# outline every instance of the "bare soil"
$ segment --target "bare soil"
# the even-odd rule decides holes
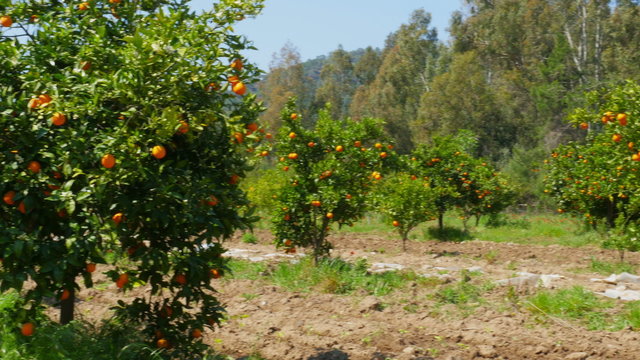
[[[205,341],[221,352],[242,359],[256,353],[268,360],[293,359],[317,360],[458,359],[640,359],[640,333],[629,329],[614,332],[590,331],[579,324],[560,319],[535,316],[518,301],[540,290],[532,287],[511,288],[498,286],[483,295],[483,301],[464,306],[436,304],[433,295],[440,283],[427,286],[416,283],[386,296],[376,297],[366,294],[339,295],[324,293],[318,289],[302,292],[292,292],[260,280],[253,281],[228,279],[218,283],[219,297],[226,305],[229,320],[216,332],[206,334]],[[356,234],[339,234],[330,238],[335,247],[331,256],[352,260],[365,257],[369,263],[383,262],[403,265],[419,273],[446,273],[452,278],[447,281],[457,281],[465,268],[480,267],[483,274],[473,281],[488,282],[512,277],[519,271],[541,274],[557,274],[565,277],[551,283],[555,289],[579,285],[595,291],[603,291],[608,285],[591,282],[591,278],[606,277],[588,271],[592,257],[605,261],[617,261],[618,253],[597,248],[570,248],[559,246],[540,246],[472,241],[459,243],[437,242],[409,242],[407,253],[402,252],[400,242],[393,237]],[[94,289],[85,289],[79,294],[78,313],[89,321],[101,319],[122,295],[113,284],[107,283]],[[259,244],[244,244],[238,237],[227,243],[227,248],[250,249],[262,254],[275,253],[269,232],[258,231]],[[629,254],[627,260],[635,264],[640,263],[640,254]],[[137,289],[131,296],[139,295],[146,289]]]

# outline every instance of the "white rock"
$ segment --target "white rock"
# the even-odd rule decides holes
[[[615,299],[618,299],[626,301],[636,301],[640,300],[640,291],[632,290],[627,290],[625,286],[620,286],[613,289],[607,289],[604,293],[600,293],[596,292],[596,294]]]

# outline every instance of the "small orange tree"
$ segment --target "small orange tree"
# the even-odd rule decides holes
[[[460,131],[456,136],[433,137],[433,144],[420,146],[412,154],[410,165],[411,172],[429,182],[431,187],[438,189],[438,195],[435,200],[438,216],[438,223],[441,231],[444,226],[443,221],[444,215],[448,210],[456,209],[460,211],[465,227],[469,218],[475,216],[477,222],[483,215],[499,213],[514,202],[515,198],[514,190],[505,177],[483,159],[472,156],[478,141],[470,131]]]
[[[283,125],[279,132],[276,145],[282,171],[290,171],[290,184],[281,189],[277,199],[277,208],[273,217],[273,227],[276,245],[284,248],[288,251],[295,251],[296,246],[312,248],[315,261],[328,254],[331,244],[326,240],[331,224],[336,223],[340,226],[353,224],[365,213],[368,203],[368,195],[374,182],[379,181],[382,177],[381,172],[384,164],[393,161],[390,146],[382,146],[383,131],[382,122],[376,119],[366,118],[359,121],[331,119],[328,107],[320,111],[314,130],[303,128],[298,114],[295,109],[295,102],[291,99],[282,112]]]
[[[262,136],[255,119],[262,109],[253,95],[246,95],[246,83],[256,80],[259,72],[252,64],[243,64],[241,51],[249,46],[245,39],[230,32],[234,21],[259,12],[262,2],[221,0],[212,11],[196,14],[181,0],[118,1],[97,0],[86,2],[0,2],[0,15],[11,18],[0,27],[0,190],[4,198],[0,211],[0,290],[21,289],[28,279],[35,284],[23,293],[28,305],[17,312],[16,320],[34,331],[33,311],[44,297],[56,297],[61,303],[61,323],[73,319],[73,305],[79,277],[90,288],[96,264],[111,264],[108,274],[124,292],[136,284],[148,284],[151,294],[128,303],[118,301],[118,314],[139,323],[156,346],[170,349],[175,358],[203,349],[199,339],[205,327],[212,327],[220,320],[222,308],[214,296],[211,281],[224,273],[223,249],[218,240],[228,237],[238,228],[246,227],[253,219],[242,211],[248,202],[237,184],[248,168],[247,153]],[[126,262],[116,261],[122,256],[128,257]]]
[[[605,246],[620,249],[622,258],[625,250],[636,251],[640,250],[640,246],[638,221],[640,217],[640,173],[640,123],[636,120],[640,111],[639,98],[640,88],[637,84],[629,82],[607,92],[594,92],[587,94],[588,107],[577,109],[569,119],[573,124],[587,133],[585,141],[568,143],[555,149],[546,163],[545,192],[557,200],[559,213],[572,213],[580,216],[587,222],[595,226],[602,222],[610,231],[610,235],[604,243]]]
[[[406,244],[409,232],[422,223],[433,219],[437,216],[436,205],[436,199],[438,195],[438,189],[431,188],[430,183],[421,178],[407,173],[397,173],[386,177],[376,186],[375,193],[375,209],[386,217],[390,224],[395,228],[402,240],[403,251],[406,251]]]

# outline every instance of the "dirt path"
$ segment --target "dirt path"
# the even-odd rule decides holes
[[[560,320],[537,323],[530,313],[517,307],[509,308],[504,300],[507,295],[506,287],[498,287],[485,296],[489,302],[476,308],[464,317],[455,305],[436,307],[429,295],[434,289],[422,289],[416,286],[407,292],[378,298],[364,295],[340,296],[314,292],[294,293],[263,283],[243,280],[226,282],[220,289],[222,299],[228,306],[230,321],[213,338],[214,346],[224,352],[240,357],[255,352],[268,359],[399,359],[640,359],[639,333],[629,330],[614,332],[589,331],[579,326]],[[406,254],[402,253],[397,242],[376,236],[342,235],[331,238],[335,248],[332,255],[354,260],[365,256],[369,263],[383,262],[403,265],[423,274],[438,269],[437,273],[446,273],[455,279],[459,269],[480,268],[487,280],[511,279],[517,272],[560,275],[565,278],[552,281],[550,286],[561,288],[578,285],[600,292],[608,285],[591,282],[591,278],[604,276],[587,272],[592,256],[601,260],[616,261],[616,253],[594,248],[575,249],[556,246],[532,246],[474,241],[460,243],[412,242]],[[247,249],[259,254],[274,253],[267,233],[259,233],[260,244],[251,245],[235,241],[226,245],[230,248]],[[516,290],[524,295],[537,290],[528,287]],[[629,260],[637,263],[640,259],[635,253]]]

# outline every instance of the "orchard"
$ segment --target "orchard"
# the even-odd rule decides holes
[[[246,85],[255,81],[260,73],[240,52],[250,46],[244,38],[230,32],[235,21],[259,13],[261,1],[219,1],[211,11],[195,14],[183,1],[102,1],[86,2],[0,2],[0,191],[4,197],[0,211],[0,290],[21,289],[26,302],[15,314],[16,327],[26,338],[39,330],[34,311],[45,298],[54,298],[61,306],[61,323],[67,323],[74,318],[74,300],[80,281],[91,288],[93,272],[105,270],[121,292],[146,283],[151,290],[150,296],[118,302],[117,315],[140,324],[150,343],[175,355],[202,351],[201,333],[219,323],[223,309],[213,294],[215,281],[226,271],[220,241],[254,221],[248,212],[248,201],[238,184],[250,167],[252,151],[264,137],[256,120],[262,108]]]

